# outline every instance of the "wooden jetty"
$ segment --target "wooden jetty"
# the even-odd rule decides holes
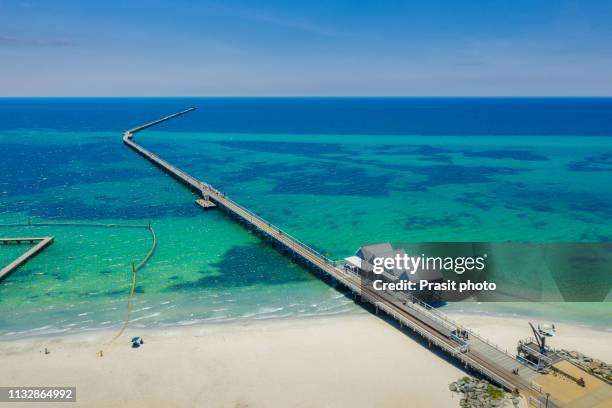
[[[140,131],[144,130],[148,128],[177,117],[185,114],[195,110],[195,107],[191,107],[184,110],[167,116],[151,122],[145,124],[129,130],[126,133],[134,134]]]
[[[188,112],[195,108],[186,110],[125,132],[122,140],[126,145],[203,198],[211,203],[247,228],[273,244],[277,249],[311,269],[330,277],[351,292],[364,303],[370,303],[378,312],[382,311],[397,321],[403,327],[409,328],[426,339],[430,346],[436,346],[458,360],[467,368],[474,370],[510,391],[522,393],[532,404],[543,406],[547,397],[544,391],[533,381],[541,375],[533,368],[518,362],[515,357],[486,339],[456,323],[442,313],[417,299],[408,295],[403,299],[391,300],[382,297],[380,293],[362,286],[359,276],[336,265],[333,261],[232,200],[214,187],[191,176],[139,145],[133,140],[134,134],[144,129]],[[456,329],[469,331],[469,348],[452,338],[451,333]],[[555,404],[554,395],[547,399],[548,408],[561,407]]]
[[[53,242],[54,237],[28,237],[6,238],[0,238],[0,245],[23,244],[36,244],[9,264],[0,270],[0,281],[6,277],[29,260],[36,255]]]

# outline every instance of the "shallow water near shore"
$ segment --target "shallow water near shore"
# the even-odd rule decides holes
[[[210,114],[203,110],[187,115],[189,124],[200,123],[202,130],[181,128],[181,119],[137,135],[138,142],[194,176],[209,183],[300,240],[337,259],[350,255],[362,244],[374,242],[471,241],[603,242],[612,240],[612,191],[608,188],[612,165],[612,136],[490,136],[442,135],[290,133],[206,132]],[[0,135],[0,148],[6,175],[0,180],[0,223],[50,222],[152,224],[159,241],[155,255],[139,273],[131,326],[151,327],[363,312],[352,301],[287,259],[217,211],[201,211],[191,193],[121,144],[121,131],[135,125],[116,113],[116,130],[83,128],[80,121],[71,129],[67,121],[50,129],[39,126],[24,129],[17,114],[12,129],[5,119]],[[0,284],[0,340],[45,333],[67,333],[119,326],[125,317],[133,262],[138,263],[152,246],[147,229],[68,225],[64,226],[0,226],[0,236],[53,235],[56,242]],[[609,303],[541,305],[503,304],[452,304],[447,309],[506,315],[517,314],[558,321],[569,321],[601,329],[610,328]],[[134,119],[146,121],[171,112],[162,112],[169,102],[149,103]],[[17,250],[0,246],[0,261],[13,258]],[[44,110],[27,112],[21,115],[45,115]]]

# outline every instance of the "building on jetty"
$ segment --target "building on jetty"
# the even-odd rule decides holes
[[[387,283],[392,283],[396,284],[404,282],[413,282],[417,284],[421,281],[434,282],[442,282],[443,277],[441,272],[435,269],[431,270],[427,270],[422,266],[412,270],[407,266],[400,263],[394,263],[392,267],[384,267],[382,272],[377,275],[374,271],[375,260],[395,259],[399,257],[401,259],[408,256],[405,249],[401,248],[394,248],[390,242],[362,246],[356,251],[355,255],[345,258],[343,268],[359,276],[363,284],[370,284],[376,280],[380,280]],[[405,293],[414,295],[420,299],[429,302],[437,302],[441,297],[439,292],[427,290],[406,290]],[[389,293],[384,295],[394,296],[394,294]]]

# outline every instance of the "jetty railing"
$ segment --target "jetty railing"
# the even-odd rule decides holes
[[[452,329],[458,329],[467,331],[472,336],[482,341],[490,346],[512,358],[515,358],[507,350],[502,348],[497,344],[482,336],[478,333],[471,329],[470,329],[451,318],[417,297],[411,294],[402,292],[395,295],[404,296],[412,303],[416,303],[417,304],[439,319],[442,324]]]

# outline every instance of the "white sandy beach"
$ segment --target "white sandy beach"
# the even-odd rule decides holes
[[[0,386],[44,385],[77,386],[77,403],[63,404],[72,407],[313,407],[458,407],[458,396],[448,392],[448,383],[464,375],[462,371],[428,349],[375,316],[363,314],[337,317],[257,322],[243,325],[227,324],[145,331],[128,329],[125,335],[111,346],[103,345],[113,336],[111,332],[68,336],[61,338],[36,338],[0,343]],[[527,332],[522,321],[469,316],[461,319],[499,343],[511,345],[511,338],[518,338]],[[563,327],[564,337],[571,349],[580,342],[584,351],[601,358],[609,358],[610,333],[598,337],[586,329]],[[139,349],[129,348],[129,338],[133,335],[142,335],[146,343]],[[98,357],[95,352],[104,349],[104,357]],[[43,351],[45,346],[51,351],[47,356]]]
[[[447,387],[448,383],[463,375],[461,371],[381,320],[366,314],[331,318],[255,322],[247,325],[217,325],[142,332],[128,329],[126,335],[110,347],[102,345],[113,333],[79,335],[53,339],[36,338],[0,344],[0,356],[3,368],[0,372],[0,385],[77,385],[77,404],[66,405],[88,407],[388,407],[408,406],[423,407],[457,407],[457,395],[453,398]],[[130,335],[143,335],[146,344],[134,350],[129,347]],[[104,348],[104,358],[96,357],[96,351]],[[50,355],[43,355],[44,346],[50,350]]]

